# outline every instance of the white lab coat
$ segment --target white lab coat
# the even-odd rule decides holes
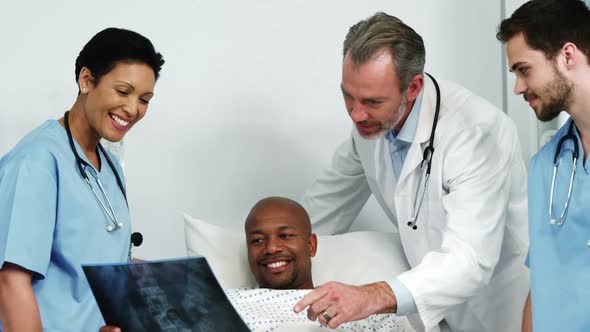
[[[331,167],[322,174],[306,193],[303,202],[309,213],[317,233],[326,234],[346,232],[372,192],[390,221],[397,225],[404,250],[411,269],[396,277],[411,291],[418,310],[418,315],[410,315],[418,330],[437,330],[439,321],[445,319],[452,331],[500,332],[520,330],[523,306],[529,287],[528,271],[524,265],[528,246],[527,235],[526,171],[522,158],[515,125],[504,113],[486,101],[452,82],[440,82],[441,94],[441,107],[435,138],[430,181],[417,224],[418,230],[411,230],[406,224],[411,215],[424,149],[428,144],[435,112],[436,94],[434,85],[429,78],[425,78],[425,88],[415,136],[407,155],[396,187],[387,140],[383,137],[370,140],[361,138],[355,128],[348,140],[336,151]]]

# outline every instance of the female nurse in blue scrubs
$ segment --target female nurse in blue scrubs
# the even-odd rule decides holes
[[[131,228],[122,169],[113,155],[103,149],[99,142],[101,138],[114,142],[120,141],[135,124],[142,119],[154,94],[154,87],[164,60],[147,38],[128,30],[109,28],[98,33],[85,45],[76,60],[75,77],[79,88],[78,95],[71,109],[60,120],[49,120],[25,136],[0,162],[0,331],[98,331],[104,322],[81,268],[81,264],[124,262],[128,260]]]

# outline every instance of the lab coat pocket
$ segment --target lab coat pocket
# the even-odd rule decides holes
[[[442,241],[442,234],[443,234],[446,216],[441,202],[433,200],[425,200],[419,213],[416,225],[418,227],[414,230],[407,226],[408,219],[400,220],[400,233],[405,250],[407,256],[411,266],[415,266],[421,262],[423,257],[429,252],[440,249]],[[408,216],[411,212],[409,210]]]

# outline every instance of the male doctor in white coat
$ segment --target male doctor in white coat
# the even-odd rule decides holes
[[[436,115],[437,89],[435,81],[424,73],[425,51],[422,39],[414,30],[396,18],[383,13],[377,14],[351,27],[345,40],[341,88],[348,113],[354,123],[351,135],[336,152],[330,169],[324,172],[308,191],[303,202],[311,217],[315,232],[322,234],[346,232],[372,193],[388,217],[397,227],[411,269],[389,280],[361,286],[353,286],[331,282],[318,287],[303,298],[294,308],[297,313],[307,309],[307,316],[333,328],[345,322],[364,318],[373,314],[390,312],[408,316],[418,330],[436,331],[443,319],[452,331],[500,332],[519,331],[522,320],[522,310],[529,288],[528,273],[524,265],[527,249],[526,172],[514,123],[500,110],[464,88],[450,82],[439,82],[440,112]],[[431,166],[421,160],[429,145],[433,146]],[[429,182],[419,184],[422,174],[430,166]],[[434,123],[436,130],[430,143]],[[425,196],[419,208],[422,191]],[[417,214],[415,222],[407,223]]]

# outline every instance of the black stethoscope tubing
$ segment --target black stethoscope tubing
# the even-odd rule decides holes
[[[562,145],[569,139],[571,139],[573,143],[574,147],[573,158],[577,160],[579,155],[579,148],[577,143],[577,139],[574,133],[574,124],[573,120],[572,120],[569,126],[567,134],[562,137],[559,141],[554,157],[554,165],[557,164],[558,158],[561,152]]]
[[[437,82],[433,76],[427,73],[424,73],[432,80],[435,87],[436,93],[436,100],[435,113],[429,141],[429,145],[425,149],[423,156],[423,162],[427,160],[428,164],[426,175],[430,175],[432,155],[434,154],[434,139],[438,121],[440,109],[440,90],[439,86]]]
[[[414,200],[413,210],[410,221],[406,224],[412,229],[417,230],[417,220],[419,213],[425,194],[426,188],[428,184],[431,171],[431,164],[433,155],[435,150],[434,147],[434,141],[440,110],[440,99],[441,99],[439,86],[436,80],[432,75],[425,73],[432,81],[435,87],[436,93],[436,99],[435,112],[429,140],[429,144],[425,149],[423,153],[423,158],[420,164],[422,169],[425,163],[427,164],[426,171],[421,174]],[[421,187],[423,188],[422,195],[418,198]],[[421,185],[424,180],[424,186]]]
[[[69,111],[65,111],[64,118],[65,127],[68,138],[69,144],[74,155],[76,160],[77,167],[80,173],[84,180],[89,181],[89,179],[86,173],[83,168],[83,166],[92,167],[92,166],[80,157],[75,147],[68,120]],[[103,146],[98,142],[98,148],[105,158],[109,166],[113,172],[115,176],[118,186],[122,193],[128,207],[126,192],[121,179],[112,161],[106,152]]]
[[[70,147],[75,157],[76,161],[77,167],[83,179],[91,186],[89,178],[84,170],[83,166],[92,167],[89,163],[80,158],[75,147],[69,124],[69,118],[68,120],[69,111],[66,111],[64,115],[64,123]],[[125,200],[127,206],[128,208],[128,203],[126,195],[126,192],[121,179],[111,159],[103,147],[99,142],[98,148],[105,157],[109,166],[114,174],[119,188]],[[137,247],[141,245],[143,241],[143,237],[141,233],[137,232],[131,233],[128,255],[129,260],[131,260],[131,247],[133,246]],[[112,207],[110,207],[113,214],[114,220],[112,220],[115,226],[114,230],[121,228],[121,227],[117,220]],[[99,182],[99,185],[103,191],[103,194],[108,201],[106,194]],[[106,230],[110,232],[108,226]],[[97,200],[98,196],[96,196]],[[105,212],[109,213],[105,210]]]

